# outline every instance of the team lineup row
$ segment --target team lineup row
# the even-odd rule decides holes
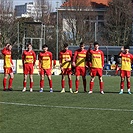
[[[100,93],[104,95],[104,86],[103,82],[102,73],[104,65],[104,53],[100,50],[99,49],[99,44],[98,42],[94,42],[94,49],[92,49],[92,44],[90,44],[90,46],[88,50],[85,49],[85,45],[82,41],[79,46],[79,49],[75,50],[73,58],[72,55],[72,51],[68,49],[68,45],[66,42],[64,45],[64,49],[60,51],[59,56],[59,60],[61,71],[62,78],[61,81],[61,86],[62,88],[61,93],[65,93],[65,80],[66,74],[68,77],[70,93],[73,93],[72,88],[72,76],[71,78],[72,72],[72,66],[75,67],[75,74],[76,78],[75,83],[75,89],[74,93],[77,94],[78,92],[79,82],[80,76],[82,76],[84,91],[84,92],[88,92],[86,90],[86,68],[90,68],[90,75],[91,77],[89,85],[89,89],[90,89],[88,93],[91,94],[93,93],[94,81],[96,76],[100,77],[99,78]],[[43,92],[44,84],[44,77],[46,73],[49,82],[50,92],[53,92],[52,85],[51,71],[52,69],[52,54],[49,50],[48,52],[48,47],[45,43],[42,48],[44,50],[39,53],[38,59],[39,57],[39,63],[40,83],[40,92]],[[121,66],[120,75],[121,79],[120,86],[120,93],[118,94],[123,94],[125,77],[126,77],[128,94],[131,94],[130,87],[131,66],[131,65],[133,61],[133,55],[129,53],[129,46],[124,46],[118,54],[121,58]],[[27,77],[29,74],[30,80],[30,92],[33,92],[33,75],[34,67],[36,60],[36,55],[34,51],[32,49],[32,44],[30,43],[28,44],[27,45],[27,50],[24,50],[22,54],[23,74],[24,72],[23,88],[22,92],[26,91]],[[4,57],[4,70],[3,87],[3,91],[7,91],[6,87],[8,76],[9,75],[10,76],[8,86],[8,90],[12,92],[12,85],[14,77],[13,71],[12,68],[14,67],[13,62],[11,56],[12,45],[8,43],[4,48],[3,47],[2,53]]]

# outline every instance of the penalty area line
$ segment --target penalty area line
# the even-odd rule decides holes
[[[11,105],[22,106],[37,107],[52,108],[57,108],[66,109],[70,109],[85,110],[95,110],[106,111],[110,111],[125,112],[133,112],[133,110],[125,109],[119,109],[105,108],[95,108],[83,107],[79,107],[65,106],[61,106],[47,105],[32,104],[17,103],[7,102],[0,102],[0,104]]]

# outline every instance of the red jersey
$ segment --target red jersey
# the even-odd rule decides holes
[[[46,52],[40,52],[39,57],[39,68],[48,69],[52,69],[52,53],[48,51]]]
[[[13,63],[11,56],[11,51],[5,48],[2,50],[2,54],[4,55],[4,66],[5,68],[8,67],[6,68],[12,67]]]
[[[79,49],[74,52],[73,62],[77,63],[76,64],[76,67],[85,67],[86,65],[86,56],[87,50],[84,49],[84,50]]]
[[[129,53],[125,54],[123,53],[121,53],[118,55],[122,57],[121,64],[121,70],[131,71],[131,64],[133,59],[133,55]]]
[[[91,58],[91,67],[94,68],[103,68],[104,64],[104,55],[102,51],[100,50],[95,51],[97,50],[91,50],[89,51]]]
[[[36,55],[34,51],[32,49],[31,51],[25,50],[22,55],[22,60],[23,64],[33,64],[34,65],[36,61]]]
[[[62,69],[63,68],[67,69],[65,68],[71,68],[71,64],[72,52],[71,50],[62,50],[61,52],[60,50],[59,57],[59,61],[62,65]],[[71,61],[66,61],[66,59],[70,60]]]

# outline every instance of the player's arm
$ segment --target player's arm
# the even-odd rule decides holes
[[[77,51],[75,51],[74,54],[73,59],[73,63],[72,63],[75,68],[76,64],[77,63],[75,63],[77,55]]]
[[[102,67],[104,67],[104,54],[105,53],[101,52],[102,63]]]
[[[118,55],[119,56],[121,57],[124,52],[124,45],[123,47],[122,45],[121,50]]]
[[[50,69],[52,69],[52,59],[53,57],[51,51],[50,53]]]
[[[36,55],[34,51],[33,53],[33,66],[35,65],[36,59]]]
[[[23,51],[22,58],[22,63],[24,67],[24,62],[25,56]]]

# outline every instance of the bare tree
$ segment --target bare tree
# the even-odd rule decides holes
[[[66,40],[75,45],[80,44],[78,43],[82,41],[89,42],[94,41],[94,32],[92,32],[93,29],[93,31],[95,30],[91,27],[92,25],[91,21],[92,22],[96,20],[96,14],[98,14],[94,11],[92,11],[91,4],[92,3],[88,0],[89,1],[83,0],[82,1],[76,0],[70,0],[67,2],[65,2],[61,8],[62,9],[59,9],[61,15],[63,19],[63,38],[65,42]],[[63,8],[64,10],[64,11],[62,10]]]
[[[105,24],[104,39],[105,37],[107,41],[108,39],[108,44],[111,45],[131,45],[131,41],[132,25],[132,1],[130,0],[113,0],[109,3],[109,7],[105,16],[106,23]]]
[[[12,31],[14,16],[13,18],[13,5],[12,1],[6,0],[5,1],[1,1],[0,6],[0,28],[1,26],[0,31],[1,36],[0,40],[0,44],[1,46],[7,42],[10,42],[11,40],[12,35],[11,31]]]

